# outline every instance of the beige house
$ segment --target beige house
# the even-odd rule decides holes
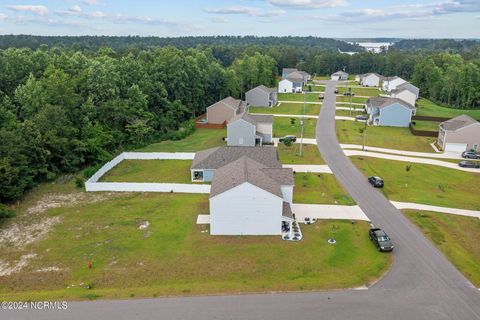
[[[444,122],[439,125],[439,129],[438,144],[442,147],[444,151],[461,152],[468,150],[480,150],[480,123],[469,116],[465,115],[462,115]]]
[[[246,108],[246,102],[238,99],[235,99],[231,97],[228,97],[224,99],[213,104],[207,108],[207,122],[214,124],[222,124],[229,121],[236,116],[244,112]]]

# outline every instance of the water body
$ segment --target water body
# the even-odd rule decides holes
[[[372,52],[377,53],[381,52],[383,46],[384,47],[388,49],[394,43],[390,42],[357,42],[358,45],[364,48],[368,51]],[[352,42],[348,42],[352,44],[354,43]]]

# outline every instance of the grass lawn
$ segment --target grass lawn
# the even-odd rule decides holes
[[[205,129],[197,129],[190,135],[184,139],[176,141],[170,140],[152,144],[143,148],[135,150],[141,152],[193,152],[210,148],[225,145],[225,142],[221,139],[227,135],[226,129]]]
[[[279,93],[278,96],[278,100],[281,101],[298,101],[303,102],[304,100],[304,94],[298,93]],[[305,100],[308,102],[315,102],[320,103],[321,101],[319,98],[319,94],[317,93],[305,93],[306,96]]]
[[[336,110],[336,116],[343,116],[354,117],[358,115],[367,115],[364,109],[363,108],[361,109],[356,110],[352,108],[352,112],[351,112],[348,110]]]
[[[177,183],[191,183],[191,179],[190,168],[193,161],[187,160],[124,160],[103,176],[100,180],[102,182],[154,182]]]
[[[438,132],[439,130],[439,126],[440,122],[429,121],[419,120],[414,120],[415,124],[413,128],[417,130],[430,131]]]
[[[302,173],[296,173],[295,176],[294,199],[293,198],[294,203],[325,204],[355,205],[355,201],[350,196],[337,181],[333,174]]]
[[[307,92],[312,91],[325,92],[325,86],[317,85],[308,84],[304,86],[303,90]]]
[[[404,214],[423,231],[423,232],[468,279],[477,287],[480,287],[480,245],[480,219],[469,217],[430,212],[422,212],[411,210],[404,210]]]
[[[224,293],[283,291],[292,290],[321,290],[354,287],[369,283],[382,276],[390,266],[392,256],[378,253],[368,238],[368,224],[362,221],[353,224],[349,221],[320,221],[314,224],[302,226],[303,240],[297,243],[283,241],[279,236],[251,237],[233,237],[213,236],[200,232],[207,227],[196,225],[197,213],[208,213],[208,195],[137,193],[103,195],[106,199],[93,203],[85,201],[72,207],[58,207],[47,211],[47,217],[59,217],[59,221],[44,239],[30,244],[23,249],[8,246],[2,249],[2,262],[15,262],[23,254],[38,254],[20,271],[1,278],[0,297],[4,300],[47,300],[152,297],[168,295],[188,295]],[[331,237],[334,228],[337,242],[335,246],[329,245],[326,240]],[[138,229],[145,220],[150,223],[146,229]],[[36,271],[51,268],[55,271]],[[91,260],[93,268],[87,267]]]
[[[441,206],[474,210],[480,210],[480,198],[475,190],[480,183],[480,174],[467,172],[431,165],[420,164],[389,160],[356,156],[351,158],[352,161],[366,176],[377,175],[384,179],[385,185],[382,191],[390,200],[409,202]],[[409,164],[411,166],[409,172],[406,171]]]
[[[353,97],[352,98],[352,103],[360,103],[365,104],[367,100],[367,98]],[[346,96],[336,96],[336,102],[350,102],[350,97]]]
[[[282,137],[286,135],[295,135],[298,139],[301,134],[301,119],[297,118],[275,117],[273,125],[273,133],[274,137]],[[305,119],[304,134],[304,138],[314,138],[315,136],[316,123],[316,119],[307,118]],[[293,125],[291,123],[292,119],[296,119]]]
[[[361,96],[368,96],[372,97],[379,96],[379,95],[384,92],[381,91],[377,88],[371,88],[365,87],[361,88],[356,87],[352,88],[351,87],[352,92],[356,94],[354,95]],[[348,91],[345,86],[337,86],[338,91],[339,89],[339,94],[342,94]]]
[[[475,119],[480,120],[480,109],[471,110],[465,109],[457,109],[445,107],[439,105],[427,99],[422,98],[417,100],[417,110],[416,115],[421,116],[427,116],[448,117],[452,118],[464,114],[471,116]]]
[[[296,143],[288,147],[281,143],[280,142],[277,148],[280,160],[283,164],[325,164],[325,162],[321,156],[317,146],[310,144],[303,144],[302,151],[302,156],[299,155],[300,149],[300,144]]]
[[[372,126],[368,126],[366,136],[366,145],[370,146],[397,149],[402,150],[428,152],[433,152],[433,150],[429,144],[437,140],[433,137],[426,137],[414,136],[408,128]],[[349,144],[356,144],[361,145],[363,142],[363,134],[359,131],[364,128],[364,123],[360,122],[342,120],[338,120],[336,123],[336,129],[338,138],[340,143]]]
[[[278,114],[287,114],[302,115],[304,112],[304,103],[286,103],[284,102],[277,106],[271,108],[259,107],[249,107],[249,112],[252,113]],[[305,115],[319,115],[321,105],[319,104],[305,104]]]
[[[313,77],[313,80],[330,80],[331,78],[331,76],[330,75],[320,76],[316,75],[318,76]]]

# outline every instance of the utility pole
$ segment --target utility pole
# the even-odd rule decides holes
[[[306,94],[307,93],[303,92],[304,98],[303,113],[301,123],[301,136],[300,143],[301,141],[300,148],[300,157],[302,157],[303,140],[304,130],[305,113],[306,111]]]
[[[350,116],[352,116],[352,88],[349,88],[350,104]]]

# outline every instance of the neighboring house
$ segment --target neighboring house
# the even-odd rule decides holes
[[[282,165],[279,160],[276,148],[272,146],[258,147],[243,147],[228,146],[224,147],[218,147],[205,150],[196,153],[191,166],[191,174],[192,182],[208,182],[212,181],[215,171],[216,170],[224,166],[245,156],[246,156],[262,164],[266,167],[273,168],[282,168]]]
[[[369,87],[379,87],[381,82],[382,80],[383,82],[384,77],[376,73],[368,73],[360,75],[359,80],[359,81],[362,86]]]
[[[285,79],[284,79],[280,81],[278,85],[278,92],[281,93],[293,93],[294,91],[293,82],[289,80]]]
[[[282,71],[282,79],[285,79],[289,74],[293,72],[297,72],[298,70],[295,68],[283,68]]]
[[[389,77],[384,79],[382,85],[382,90],[390,92],[395,89],[402,84],[407,82],[407,81],[399,77],[395,76],[396,77]]]
[[[472,150],[480,151],[480,123],[474,119],[467,115],[461,115],[459,116],[441,123],[439,126],[439,130],[438,143],[444,151],[462,152],[468,150],[474,149]]]
[[[290,205],[292,200],[294,182],[292,169],[277,167],[270,167],[247,156],[244,156],[217,169],[212,182],[209,200],[210,208],[210,234],[215,235],[282,235],[282,223],[293,223],[293,216]],[[269,148],[256,148],[263,151]]]
[[[406,127],[410,125],[412,116],[415,114],[415,107],[399,99],[387,97],[374,97],[367,100],[366,106],[366,110],[369,115],[369,123],[375,125],[383,126]]]
[[[298,71],[303,77],[304,78],[304,82],[306,83],[311,80],[311,75],[308,73],[304,71]]]
[[[249,114],[245,112],[244,114],[238,115],[229,121],[227,125],[227,146],[250,146],[263,145],[263,143],[271,143],[272,141],[273,115],[263,115]]]
[[[419,97],[419,95],[420,89],[414,85],[409,82],[405,82],[397,86],[394,90],[403,89],[409,90],[411,92],[415,94],[417,100]]]
[[[414,92],[413,92],[406,88],[402,88],[398,87],[398,88],[391,91],[391,97],[393,98],[397,98],[401,100],[406,102],[411,105],[415,105],[416,103],[417,97]]]
[[[293,91],[294,92],[302,92],[303,90],[303,86],[305,85],[307,81],[306,82],[304,75],[300,72],[296,71],[291,73],[286,77],[286,80],[288,80],[292,83]]]
[[[207,108],[207,122],[214,124],[222,124],[228,121],[237,115],[243,113],[246,108],[246,102],[241,100],[235,99],[231,97],[228,97],[224,99],[213,104]]]
[[[331,75],[331,80],[348,80],[348,73],[347,73],[343,71],[337,71]]]
[[[277,104],[278,100],[277,88],[269,88],[263,85],[260,85],[246,92],[246,100],[247,104],[252,106],[267,107],[272,107]]]

